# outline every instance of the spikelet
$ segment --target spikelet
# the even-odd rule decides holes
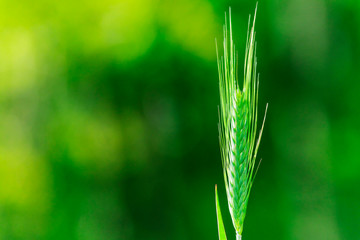
[[[223,30],[224,38],[223,43],[224,55],[219,58],[218,50],[216,47],[219,78],[220,106],[219,113],[219,137],[225,184],[229,210],[236,233],[237,239],[241,239],[248,200],[250,192],[256,172],[254,172],[256,157],[263,129],[267,108],[267,104],[262,126],[257,139],[257,112],[258,96],[259,78],[256,72],[257,59],[256,58],[256,48],[254,26],[255,28],[256,8],[251,31],[248,30],[245,55],[243,87],[240,89],[238,81],[238,65],[236,52],[232,37],[231,12],[231,8],[229,8],[229,30],[228,27],[227,18],[225,12],[225,24]],[[249,23],[248,28],[250,28],[250,16]]]

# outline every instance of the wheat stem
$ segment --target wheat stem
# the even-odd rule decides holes
[[[242,238],[242,236],[240,234],[236,233],[236,240],[241,240]]]

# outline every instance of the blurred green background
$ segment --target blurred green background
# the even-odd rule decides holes
[[[230,240],[235,238],[227,208],[219,151],[217,130],[218,80],[214,38],[221,39],[225,13],[231,5],[234,37],[239,52],[240,70],[243,62],[248,16],[254,12],[256,1],[174,0],[132,0],[52,1],[0,0],[0,240],[39,239],[100,240],[218,239],[215,212],[214,185],[218,184],[225,225]],[[273,0],[259,2],[257,18],[258,64],[260,75],[260,119],[268,101],[269,111],[259,155],[263,160],[251,194],[244,230],[243,239],[284,239],[349,240],[360,239],[360,64],[360,2],[356,0]]]

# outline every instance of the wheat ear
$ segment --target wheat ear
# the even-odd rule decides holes
[[[223,30],[224,38],[223,43],[224,55],[220,58],[216,47],[219,78],[220,106],[219,113],[219,136],[224,178],[229,210],[236,233],[237,239],[241,239],[248,201],[250,193],[256,173],[255,168],[256,157],[264,125],[267,109],[267,104],[262,126],[256,141],[257,131],[257,111],[258,99],[259,77],[256,71],[257,62],[256,55],[255,30],[256,7],[252,26],[250,32],[248,31],[245,55],[244,72],[244,77],[242,89],[240,89],[238,81],[238,65],[234,42],[232,37],[231,8],[229,8],[229,27],[227,21],[226,12],[225,15],[225,24]],[[250,16],[249,21],[248,28],[250,28]]]

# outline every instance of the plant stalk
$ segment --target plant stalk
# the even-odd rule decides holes
[[[242,238],[242,236],[240,234],[236,233],[236,240],[241,240]]]

